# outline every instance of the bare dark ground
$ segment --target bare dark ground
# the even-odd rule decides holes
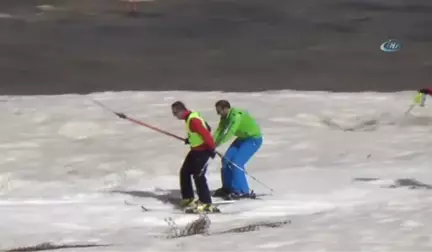
[[[98,91],[145,90],[205,90],[250,91],[287,89],[345,91],[389,91],[410,90],[432,84],[432,1],[428,0],[157,0],[141,3],[137,17],[128,17],[123,4],[116,0],[0,0],[0,94],[40,94],[85,93]],[[402,51],[395,53],[385,53],[379,50],[380,43],[389,38],[397,38],[403,42]],[[57,8],[37,9],[37,5],[52,5]]]

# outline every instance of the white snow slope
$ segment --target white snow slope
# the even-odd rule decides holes
[[[75,249],[86,251],[243,251],[419,251],[432,251],[432,190],[427,186],[403,186],[414,182],[431,183],[432,111],[427,107],[414,109],[410,115],[403,116],[414,94],[409,92],[393,93],[339,93],[282,91],[265,93],[175,92],[111,92],[86,95],[0,97],[0,154],[0,249],[9,249],[49,242],[54,244],[97,243],[112,246]],[[192,221],[198,216],[181,214],[150,195],[178,190],[178,170],[188,149],[182,142],[119,118],[93,103],[91,99],[97,100],[116,110],[184,137],[184,123],[172,117],[169,104],[178,99],[183,101],[191,108],[200,111],[214,128],[218,119],[213,106],[214,102],[222,98],[230,100],[235,106],[247,108],[263,126],[264,145],[248,165],[247,172],[274,189],[275,193],[260,200],[248,200],[219,207],[225,214],[208,216],[212,222],[209,236],[197,235],[173,239],[163,238],[169,228],[163,218],[172,217],[180,227]],[[291,224],[276,228],[263,228],[256,232],[216,234],[221,231],[262,221],[277,221],[291,220]],[[217,157],[210,166],[208,175],[210,188],[220,188],[220,161]],[[368,125],[347,132],[322,122],[324,116],[345,127],[369,121]],[[250,185],[258,194],[270,192],[251,178]],[[148,208],[148,212],[141,211],[140,204]]]

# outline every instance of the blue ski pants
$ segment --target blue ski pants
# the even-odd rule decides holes
[[[258,138],[253,138],[241,139],[237,138],[230,146],[226,152],[222,161],[222,180],[223,188],[232,193],[245,194],[249,194],[249,188],[245,172],[245,165],[258,150],[261,146],[263,141],[262,136]],[[235,163],[235,164],[241,168],[235,167],[231,162]]]

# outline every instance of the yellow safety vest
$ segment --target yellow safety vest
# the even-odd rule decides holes
[[[205,121],[200,116],[198,112],[191,112],[186,121],[186,129],[188,136],[189,145],[193,148],[194,147],[196,147],[204,143],[204,141],[201,135],[197,133],[191,131],[189,125],[190,127],[190,120],[195,118],[199,119],[204,127],[207,128]]]

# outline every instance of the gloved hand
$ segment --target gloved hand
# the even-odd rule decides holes
[[[116,113],[117,116],[123,119],[126,119],[126,115],[122,113]]]
[[[210,150],[209,153],[210,158],[214,159],[216,155],[216,151],[214,150]]]

